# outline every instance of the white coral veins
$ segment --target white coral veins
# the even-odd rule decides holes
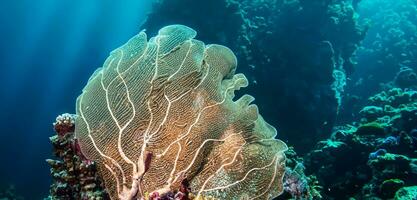
[[[218,199],[270,199],[282,193],[282,181],[285,157],[283,152],[288,148],[284,143],[276,138],[276,129],[265,122],[259,114],[256,106],[250,103],[255,99],[248,94],[233,102],[234,91],[247,86],[248,82],[244,74],[234,74],[237,64],[236,57],[229,48],[219,45],[206,45],[202,42],[194,39],[196,32],[190,28],[180,25],[171,25],[161,29],[157,35],[148,40],[144,31],[138,34],[121,47],[113,51],[102,67],[93,74],[77,101],[76,135],[83,153],[98,164],[100,173],[105,181],[105,185],[112,199],[139,199],[156,192],[162,195],[179,189],[182,180],[189,180],[192,192],[198,197],[209,196]]]

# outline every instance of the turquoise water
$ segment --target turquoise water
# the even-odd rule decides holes
[[[150,8],[150,3],[146,1],[129,0],[124,2],[94,0],[90,1],[64,1],[46,0],[37,2],[23,0],[19,1],[1,1],[0,6],[0,22],[1,26],[0,47],[0,64],[1,68],[0,79],[0,110],[1,132],[0,149],[2,160],[0,167],[0,185],[15,184],[19,192],[29,199],[40,199],[48,194],[50,179],[48,175],[49,169],[44,160],[52,156],[51,146],[47,138],[53,134],[52,124],[57,114],[65,112],[74,112],[75,100],[91,73],[100,66],[111,50],[123,43],[133,35],[140,31],[139,27]]]

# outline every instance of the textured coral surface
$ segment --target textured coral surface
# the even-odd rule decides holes
[[[71,114],[65,113],[57,117],[54,126],[57,135],[50,137],[56,159],[46,159],[51,168],[50,172],[53,179],[50,189],[50,196],[45,199],[73,200],[71,199],[90,200],[104,200],[109,199],[107,192],[103,188],[102,180],[98,175],[95,163],[86,159],[81,153],[77,141],[74,137],[74,125],[76,116]]]
[[[248,82],[244,74],[234,74],[237,63],[235,55],[226,47],[218,45],[206,45],[202,42],[194,39],[196,31],[181,25],[173,25],[162,28],[157,35],[148,40],[144,31],[138,34],[121,47],[113,51],[102,67],[92,75],[77,102],[76,136],[79,141],[83,154],[97,163],[107,189],[113,199],[134,199],[143,197],[147,194],[161,196],[180,190],[183,182],[188,182],[192,193],[198,198],[203,196],[221,199],[269,199],[282,193],[282,179],[284,171],[284,151],[288,148],[282,141],[275,139],[276,130],[259,115],[256,105],[250,105],[254,98],[246,94],[234,102],[234,91],[247,86]]]

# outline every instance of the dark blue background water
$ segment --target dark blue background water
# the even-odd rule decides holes
[[[50,182],[48,166],[44,160],[51,157],[51,146],[47,138],[53,134],[52,123],[58,114],[66,112],[74,113],[75,100],[91,74],[96,68],[101,66],[110,51],[122,44],[139,31],[139,27],[145,19],[146,15],[150,8],[150,1],[142,0],[127,0],[121,1],[99,0],[73,0],[69,1],[45,0],[41,1],[19,0],[5,0],[0,3],[0,152],[0,188],[6,184],[16,184],[18,193],[24,194],[27,199],[40,199],[47,196]]]

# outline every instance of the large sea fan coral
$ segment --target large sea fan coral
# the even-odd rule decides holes
[[[275,139],[276,130],[259,116],[257,106],[249,104],[255,99],[248,94],[233,102],[234,91],[247,86],[248,82],[244,74],[234,74],[237,63],[236,58],[232,51],[226,47],[218,45],[206,45],[202,42],[194,39],[196,32],[188,27],[180,25],[173,25],[162,28],[157,35],[148,41],[145,33],[141,32],[121,47],[113,51],[102,67],[92,75],[77,102],[76,136],[79,141],[83,154],[97,163],[107,189],[113,199],[141,199],[148,193],[162,195],[179,190],[184,179],[190,183],[191,192],[199,197],[208,196],[219,199],[268,199],[278,195],[283,191],[282,184],[286,145],[282,141]]]

